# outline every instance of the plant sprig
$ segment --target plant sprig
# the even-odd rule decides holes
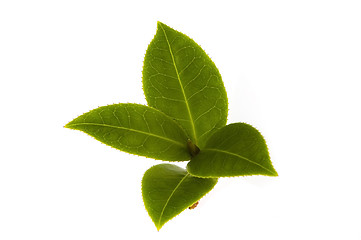
[[[142,193],[145,206],[158,231],[168,221],[187,208],[193,208],[200,198],[213,189],[219,177],[230,177],[250,175],[257,175],[278,176],[272,165],[265,140],[259,132],[250,125],[243,123],[234,123],[226,126],[228,111],[228,101],[226,91],[220,73],[212,61],[199,45],[187,36],[173,29],[162,23],[158,22],[157,33],[149,45],[145,55],[143,71],[143,88],[148,106],[137,104],[116,104],[100,107],[84,114],[69,122],[65,127],[82,131],[92,136],[99,141],[122,151],[138,155],[165,161],[189,161],[186,170],[171,164],[161,164],[153,166],[145,172],[142,181]]]

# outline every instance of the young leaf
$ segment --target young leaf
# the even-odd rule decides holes
[[[92,136],[96,139],[108,145],[120,150],[130,153],[162,160],[171,161],[185,161],[190,159],[190,155],[187,149],[187,137],[184,131],[178,124],[165,114],[153,108],[137,104],[115,104],[98,108],[88,112],[80,116],[68,123],[65,127],[82,131]]]
[[[158,22],[157,33],[148,48],[144,59],[143,76],[143,88],[147,102],[150,106],[158,109],[177,120],[185,129],[193,143],[201,148],[203,147],[205,142],[214,130],[222,127],[226,124],[228,111],[228,102],[226,92],[219,72],[215,65],[198,44],[188,37],[180,32],[176,31],[162,23]]]
[[[142,180],[142,193],[145,206],[153,222],[158,230],[168,221],[195,203],[213,188],[217,182],[217,178],[198,178],[190,175],[183,169],[175,165],[169,164],[159,164],[148,169],[145,173]]]
[[[250,175],[261,175],[276,176],[278,175],[271,163],[265,140],[262,136],[256,129],[249,125],[244,123],[235,123],[226,126],[217,131],[210,137],[205,146],[187,165],[187,169],[190,174],[200,177],[226,177]]]

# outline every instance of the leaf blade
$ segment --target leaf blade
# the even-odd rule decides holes
[[[160,164],[154,166],[147,170],[142,179],[142,194],[144,203],[147,211],[158,230],[167,222],[187,208],[191,206],[212,189],[217,182],[217,179],[203,179],[192,176],[183,169],[175,165],[169,164]]]
[[[143,88],[148,105],[158,109],[177,120],[187,132],[191,139],[197,146],[202,147],[207,139],[213,131],[225,125],[227,120],[228,108],[228,102],[226,92],[219,72],[215,65],[202,48],[191,39],[185,35],[169,27],[162,23],[158,22],[158,27],[156,35],[148,47],[144,61],[143,74]]]
[[[184,161],[189,160],[190,156],[187,147],[187,137],[185,133],[177,123],[163,113],[155,109],[139,104],[113,104],[92,110],[74,119],[64,127],[82,131],[92,136],[99,141],[119,150],[142,156],[150,157],[161,160],[174,161]]]
[[[223,127],[212,135],[207,142],[205,148],[188,163],[187,169],[190,174],[200,177],[227,177],[251,175],[259,175],[276,176],[278,175],[271,163],[266,143],[263,137],[256,129],[249,125],[244,123],[235,123]]]

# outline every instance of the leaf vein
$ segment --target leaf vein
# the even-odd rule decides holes
[[[175,61],[174,56],[172,51],[171,46],[166,33],[162,25],[160,25],[162,29],[167,43],[169,48],[169,52],[170,52],[173,63],[177,76],[182,92],[184,97],[187,109],[189,115],[190,121],[192,127],[195,144],[197,144],[197,139],[194,122],[193,119],[190,109],[188,101],[186,97],[186,96],[183,85],[180,78],[177,67]],[[172,42],[175,40],[174,38]]]
[[[158,138],[168,141],[181,146],[182,146],[186,145],[182,143],[166,137],[155,134],[149,132],[145,132],[140,130],[132,129],[134,128],[129,128],[118,126],[110,125],[106,124],[94,123],[75,123],[67,126],[69,127],[81,125],[89,125],[105,127],[120,129],[125,130],[131,131]]]
[[[158,226],[160,226],[161,219],[163,215],[164,211],[170,200],[174,194],[175,192],[181,184],[189,175],[189,173],[187,173],[181,180],[174,189],[167,200],[161,212],[158,223]]]
[[[210,148],[207,148],[203,150],[206,150],[213,151],[222,153],[238,157],[239,158],[243,159],[262,168],[271,173],[274,174],[274,172],[270,170],[267,168],[266,168],[258,163],[251,160],[238,154],[223,150]]]

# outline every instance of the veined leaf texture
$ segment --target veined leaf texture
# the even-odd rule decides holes
[[[271,163],[266,142],[258,130],[248,124],[242,123],[235,123],[226,126],[220,129],[213,134],[207,142],[204,148],[188,163],[187,168],[188,172],[199,177],[226,177],[252,175],[259,175],[276,176],[278,175]]]
[[[187,149],[187,137],[183,129],[169,117],[163,113],[153,108],[138,104],[114,104],[97,108],[82,115],[67,124],[65,127],[82,131],[92,136],[101,142],[120,150],[130,153],[162,160],[173,161],[185,161],[190,159],[190,155]]]
[[[176,120],[186,131],[193,143],[202,148],[205,142],[213,132],[226,124],[228,111],[228,102],[226,93],[220,73],[213,62],[198,44],[185,35],[173,29],[162,23],[158,22],[158,26],[156,34],[149,46],[146,52],[143,71],[143,89],[149,106],[159,109]]]

